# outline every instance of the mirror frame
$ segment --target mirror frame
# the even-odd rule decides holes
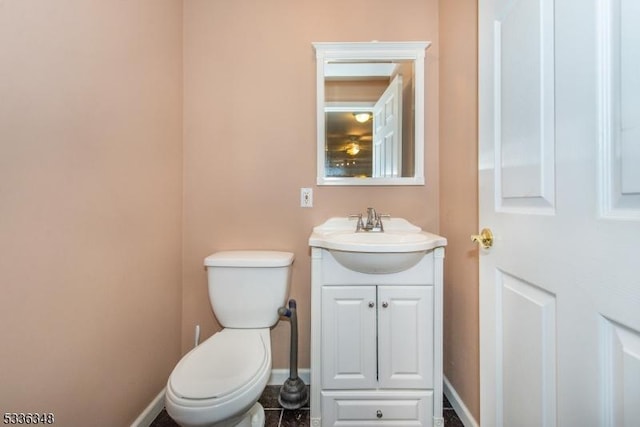
[[[424,80],[425,52],[431,43],[427,41],[403,42],[316,42],[312,43],[316,51],[317,103],[317,185],[364,185],[368,186],[383,185],[424,185],[424,130],[425,112],[424,105],[425,99]],[[369,60],[374,61],[413,60],[414,68],[414,177],[385,177],[381,178],[369,177],[365,178],[349,177],[326,177],[325,169],[325,63],[332,61],[341,61],[345,62],[351,60],[356,61]]]

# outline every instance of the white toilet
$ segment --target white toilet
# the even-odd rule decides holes
[[[266,251],[228,251],[215,253],[204,260],[208,275],[209,299],[217,319],[224,328],[185,355],[178,363],[171,374],[166,387],[165,406],[168,413],[179,425],[186,427],[206,426],[227,427],[264,427],[264,409],[257,402],[269,379],[272,364],[271,355],[270,329],[279,319],[278,308],[284,306],[289,292],[291,271],[294,255],[288,252]]]

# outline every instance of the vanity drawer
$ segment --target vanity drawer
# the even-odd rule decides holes
[[[378,390],[370,392],[322,391],[322,427],[338,427],[355,426],[359,427],[378,426],[411,427],[427,427],[432,425],[433,419],[433,391],[407,392],[388,392]]]

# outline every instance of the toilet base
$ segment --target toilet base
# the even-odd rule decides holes
[[[260,403],[255,403],[251,409],[247,412],[243,418],[235,427],[265,427],[265,416],[264,409]]]

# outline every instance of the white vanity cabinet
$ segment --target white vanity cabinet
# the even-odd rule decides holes
[[[373,286],[364,285],[360,286],[326,286],[322,288],[321,359],[322,389],[367,389],[376,388],[399,389],[427,389],[433,387],[433,286]]]
[[[311,425],[316,427],[417,426],[443,426],[442,408],[442,277],[445,239],[434,235],[438,239],[433,248],[426,250],[416,264],[402,271],[382,274],[357,272],[346,267],[334,257],[335,251],[321,247],[312,247],[311,406]]]

